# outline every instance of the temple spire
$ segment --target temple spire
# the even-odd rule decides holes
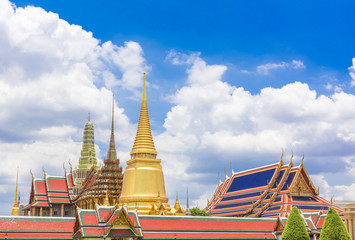
[[[115,161],[117,160],[115,144],[114,131],[114,95],[113,93],[112,110],[112,121],[111,130],[110,143],[108,152],[107,157],[105,160]]]
[[[188,191],[188,186],[186,190],[187,190],[187,209],[189,209],[189,204]]]
[[[156,158],[157,153],[154,144],[151,132],[149,117],[147,105],[146,84],[145,76],[146,74],[144,73],[143,89],[142,94],[142,98],[141,109],[139,118],[138,127],[134,144],[131,152],[131,156],[134,157],[152,158]]]
[[[17,173],[16,184],[16,188],[14,202],[13,207],[11,212],[11,216],[19,216],[18,198],[18,169],[19,169],[17,166]]]

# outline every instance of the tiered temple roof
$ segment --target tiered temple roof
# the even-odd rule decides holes
[[[284,165],[283,160],[277,163],[236,173],[232,172],[230,177],[226,176],[225,180],[219,183],[213,196],[206,209],[212,216],[238,216],[261,217],[267,217],[286,216],[291,210],[292,206],[297,206],[301,211],[306,212],[327,211],[330,206],[334,208],[341,214],[342,210],[331,205],[332,204],[319,196],[319,192],[314,186],[302,162],[299,166],[294,167],[291,157],[291,161],[288,165]]]
[[[72,200],[75,196],[71,194],[73,185],[73,173],[65,173],[65,176],[50,176],[44,173],[44,179],[36,178],[32,175],[32,180],[29,204],[24,207],[23,210],[28,211],[35,211],[35,207],[37,212],[37,213],[32,212],[31,215],[53,215],[49,211],[49,209],[56,205],[67,205],[67,208],[72,205]],[[58,209],[57,215],[68,215],[72,215],[70,213],[64,214],[64,206],[63,206],[63,210]],[[59,212],[62,211],[62,213]]]
[[[136,210],[132,211],[128,211],[126,207],[110,206],[102,206],[96,205],[94,209],[83,209],[77,208],[75,217],[68,218],[28,217],[0,217],[0,239],[5,238],[5,232],[8,239],[79,239],[85,238],[96,239],[110,238],[155,239],[256,239],[277,239],[277,235],[281,234],[287,221],[287,217],[267,218],[252,218],[248,217],[238,218],[234,217],[182,216],[167,216],[145,215],[138,215]],[[319,235],[324,223],[326,213],[321,211],[313,212],[300,212],[303,218],[310,236]]]
[[[75,202],[82,208],[86,208],[93,209],[96,203],[103,204],[113,205],[118,202],[119,197],[121,193],[123,177],[122,170],[120,166],[120,161],[117,157],[115,144],[114,131],[114,99],[113,97],[112,114],[112,125],[111,130],[110,143],[108,152],[107,156],[104,160],[104,165],[101,169],[97,170],[95,166],[92,167],[83,183],[83,189],[79,197]]]
[[[74,239],[91,238],[119,238],[142,239],[142,233],[138,215],[136,211],[129,211],[124,207],[119,208],[116,206],[102,206],[96,205],[95,209],[82,209],[78,208],[74,228],[73,237]]]
[[[79,159],[79,165],[77,166],[76,173],[75,186],[74,190],[76,195],[81,190],[82,184],[91,168],[97,166],[97,162],[95,150],[94,137],[94,127],[90,120],[90,112],[89,114],[88,120],[85,125],[83,135],[83,141],[82,146],[81,155]]]

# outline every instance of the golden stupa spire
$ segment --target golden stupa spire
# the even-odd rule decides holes
[[[17,171],[16,186],[15,196],[14,200],[14,204],[11,212],[11,216],[17,216],[21,215],[19,213],[18,201],[17,203],[18,199],[18,168],[17,166]]]
[[[134,144],[131,152],[131,156],[134,157],[152,158],[156,158],[157,153],[154,144],[151,132],[149,117],[147,105],[146,87],[145,72],[144,74],[143,89],[142,94],[142,98],[141,109],[139,118],[138,127]]]

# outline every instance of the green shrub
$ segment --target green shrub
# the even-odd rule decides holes
[[[322,228],[320,238],[319,240],[351,240],[351,238],[344,224],[337,211],[331,208],[329,208],[325,221]]]
[[[282,240],[308,240],[310,239],[306,226],[302,217],[297,207],[293,207],[289,216],[284,230],[281,237]]]
[[[193,208],[191,210],[191,215],[194,216],[210,216],[210,213],[203,210],[201,210],[197,207]]]

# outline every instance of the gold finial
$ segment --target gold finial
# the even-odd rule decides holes
[[[232,162],[230,160],[230,168],[232,172],[232,175],[235,173],[232,167]]]
[[[228,178],[226,171],[226,168],[224,168],[225,179],[226,178]]]
[[[220,183],[222,182],[220,176],[219,172],[218,174],[218,178]]]
[[[105,206],[109,206],[110,205],[109,201],[108,190],[106,190],[106,195],[104,200],[104,204]]]
[[[42,165],[42,170],[44,174],[44,177],[46,177],[46,173],[44,167]]]
[[[70,172],[72,172],[72,165],[70,161],[70,160],[69,158],[68,163],[70,167]]]
[[[303,151],[303,156],[301,161],[301,165],[303,165],[304,157],[304,153]]]
[[[142,101],[147,101],[146,90],[146,72],[144,72],[144,77],[143,86],[142,97]]]
[[[30,173],[32,177],[33,179],[34,177],[34,173],[33,175],[32,169],[30,169]]]
[[[65,171],[65,175],[66,173],[65,163],[63,161],[63,168]]]
[[[90,112],[88,112],[88,122],[90,122]]]
[[[140,113],[137,131],[135,140],[131,153],[131,157],[134,158],[138,157],[149,158],[156,158],[157,153],[155,147],[151,131],[148,111],[147,104],[146,88],[145,73],[144,75],[143,87],[142,94],[142,100]]]
[[[19,216],[19,212],[18,201],[17,203],[18,199],[18,172],[19,168],[17,165],[17,171],[16,184],[16,188],[14,202],[13,207],[11,212],[11,216]]]
[[[283,158],[284,154],[284,150],[282,147],[282,151],[281,160],[280,161],[281,165],[284,165]]]
[[[293,149],[292,151],[291,160],[290,161],[290,165],[293,166],[293,161],[292,163],[293,157]]]

